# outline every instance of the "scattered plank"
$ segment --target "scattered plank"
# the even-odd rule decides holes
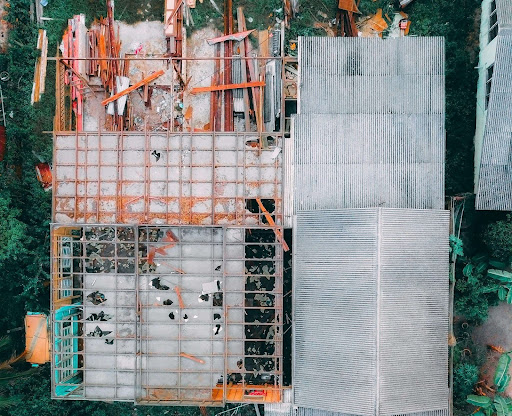
[[[246,131],[250,131],[250,120],[249,115],[250,107],[249,94],[249,90],[244,88],[243,90],[244,112],[245,125]],[[240,60],[241,65],[242,83],[248,83],[247,70],[247,62],[244,58]],[[238,6],[237,11],[238,30],[242,31],[244,26],[242,21],[243,13],[243,8]],[[246,57],[245,45],[245,41],[240,43],[240,53],[241,57]],[[241,33],[250,33],[253,31],[246,31]],[[241,39],[239,40],[245,39],[245,37]]]
[[[114,101],[123,96],[128,94],[144,85],[153,81],[164,74],[164,70],[160,70],[145,78],[124,90],[102,101],[101,105],[106,105]]]
[[[217,43],[221,43],[228,40],[233,41],[241,41],[244,39],[256,29],[251,29],[253,30],[241,31],[237,33],[231,34],[230,34],[210,39],[206,40],[209,45],[213,45]]]
[[[181,352],[180,355],[182,357],[192,360],[201,364],[205,364],[205,361],[196,357],[192,355]]]
[[[180,288],[177,286],[175,286],[174,289],[177,295],[181,310],[185,308],[185,305],[182,298]]]
[[[285,252],[289,251],[289,248],[286,242],[282,233],[277,227],[272,217],[268,212],[262,203],[261,199],[257,198],[256,199],[256,200],[262,212],[265,216],[269,224],[273,227],[278,240],[282,245]]]
[[[236,89],[256,87],[261,87],[265,86],[265,81],[254,81],[256,82],[251,82],[235,84],[219,85],[215,85],[207,87],[199,87],[191,89],[191,94],[194,94],[203,92],[222,91]]]
[[[46,75],[47,55],[48,40],[46,34],[46,30],[39,29],[37,44],[37,49],[41,51],[41,56],[36,59],[33,86],[31,96],[31,103],[32,105],[40,100],[40,96],[44,91],[44,87]]]

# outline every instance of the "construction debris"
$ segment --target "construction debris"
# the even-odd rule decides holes
[[[215,85],[208,87],[196,87],[191,90],[191,94],[201,93],[202,92],[223,91],[237,89],[250,88],[257,87],[261,87],[265,86],[265,81],[255,81],[253,82],[249,82],[236,84],[220,85]]]
[[[50,166],[48,163],[38,163],[35,167],[38,181],[40,182],[44,190],[47,191],[51,190],[52,186],[52,174]]]
[[[207,43],[210,45],[227,41],[237,41],[239,42],[246,38],[248,35],[255,31],[255,29],[251,29],[253,30],[249,30],[241,32],[222,36],[207,40]]]
[[[131,86],[121,91],[102,101],[101,105],[106,105],[114,101],[147,84],[148,84],[164,74],[164,70],[161,70],[145,78]]]
[[[376,14],[358,23],[358,27],[362,37],[382,37],[382,32],[388,28],[388,25],[383,17],[383,13],[382,9],[378,9]]]
[[[338,5],[338,9],[340,9],[349,12],[356,13],[360,14],[361,13],[358,8],[355,2],[355,0],[339,0]]]
[[[354,0],[339,0],[338,6],[338,10],[336,16],[336,36],[349,37],[358,37],[358,32],[355,21],[354,13],[360,13]]]
[[[35,366],[46,363],[50,361],[50,349],[48,329],[48,318],[46,314],[42,313],[28,312],[25,318],[25,360]]]
[[[400,7],[404,8],[405,7],[414,1],[412,0],[400,0]]]
[[[199,363],[201,364],[205,364],[205,361],[196,357],[192,355],[181,352],[180,355],[182,357],[187,358],[194,361]]]
[[[48,41],[46,30],[40,29],[38,34],[37,49],[41,51],[41,55],[36,59],[32,92],[31,97],[31,103],[32,105],[40,100],[40,95],[44,93],[45,89],[45,84],[47,63]]]

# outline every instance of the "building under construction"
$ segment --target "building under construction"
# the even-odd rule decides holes
[[[182,26],[189,6],[167,1],[165,23],[146,22],[145,30],[116,23],[109,3],[107,18],[86,29],[82,15],[70,20],[56,64],[58,98],[54,132],[51,314],[52,397],[57,399],[118,400],[143,404],[221,406],[228,402],[263,403],[267,414],[331,415],[337,413],[371,416],[417,413],[436,415],[449,414],[448,355],[448,219],[444,204],[444,43],[438,38],[360,39],[299,38],[299,59],[285,56],[282,26],[254,33],[246,27],[242,9],[237,10],[236,22],[227,10],[224,34],[206,29],[186,40]],[[298,115],[289,117],[296,104],[299,95]],[[247,37],[258,38],[258,49]]]

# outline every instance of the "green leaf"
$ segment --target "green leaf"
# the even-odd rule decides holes
[[[512,290],[510,289],[509,290],[506,298],[506,302],[509,304],[512,304]]]
[[[463,275],[469,278],[470,277],[472,277],[473,273],[472,275],[473,269],[473,265],[470,263],[469,263],[464,267],[463,271]]]
[[[494,259],[491,259],[489,262],[490,265],[498,269],[505,269],[507,266],[507,264],[498,260]]]
[[[494,378],[494,384],[500,388],[505,387],[509,380],[507,380],[509,366],[511,360],[510,356],[506,353],[505,353],[500,356],[495,373]]]
[[[507,289],[505,287],[501,286],[500,287],[498,290],[498,296],[501,301],[505,300],[505,299],[507,296]],[[511,291],[509,289],[508,293],[510,296]]]
[[[511,414],[509,407],[507,402],[503,397],[496,395],[494,399],[494,403],[496,410],[498,416],[510,416]]]
[[[508,283],[512,283],[512,273],[506,271],[494,269],[489,269],[488,272],[488,276],[492,277],[493,278],[502,282]]]
[[[501,383],[497,385],[497,391],[500,392],[500,393],[505,391],[508,386],[510,379],[511,378],[509,374],[506,374],[504,378],[502,379]]]
[[[491,398],[486,396],[471,395],[467,395],[467,402],[475,406],[485,409],[489,408],[491,406],[492,402]]]
[[[472,257],[472,262],[476,264],[476,263],[480,263],[482,262],[487,263],[488,259],[488,255],[484,253],[480,253]]]
[[[479,262],[476,267],[475,270],[476,273],[481,274],[485,272],[485,271],[488,267],[488,263],[486,262]]]
[[[464,255],[463,248],[463,244],[462,240],[453,235],[450,235],[449,240],[450,238],[450,249],[454,254],[458,256],[462,256]]]

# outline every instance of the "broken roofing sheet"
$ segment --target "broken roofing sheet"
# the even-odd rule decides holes
[[[237,402],[256,397],[263,402],[280,402],[282,386],[282,252],[272,229],[248,230],[241,228],[177,226],[72,225],[52,227],[52,304],[61,306],[54,313],[54,349],[52,397],[97,400],[128,400],[143,404],[223,405],[226,401]]]

